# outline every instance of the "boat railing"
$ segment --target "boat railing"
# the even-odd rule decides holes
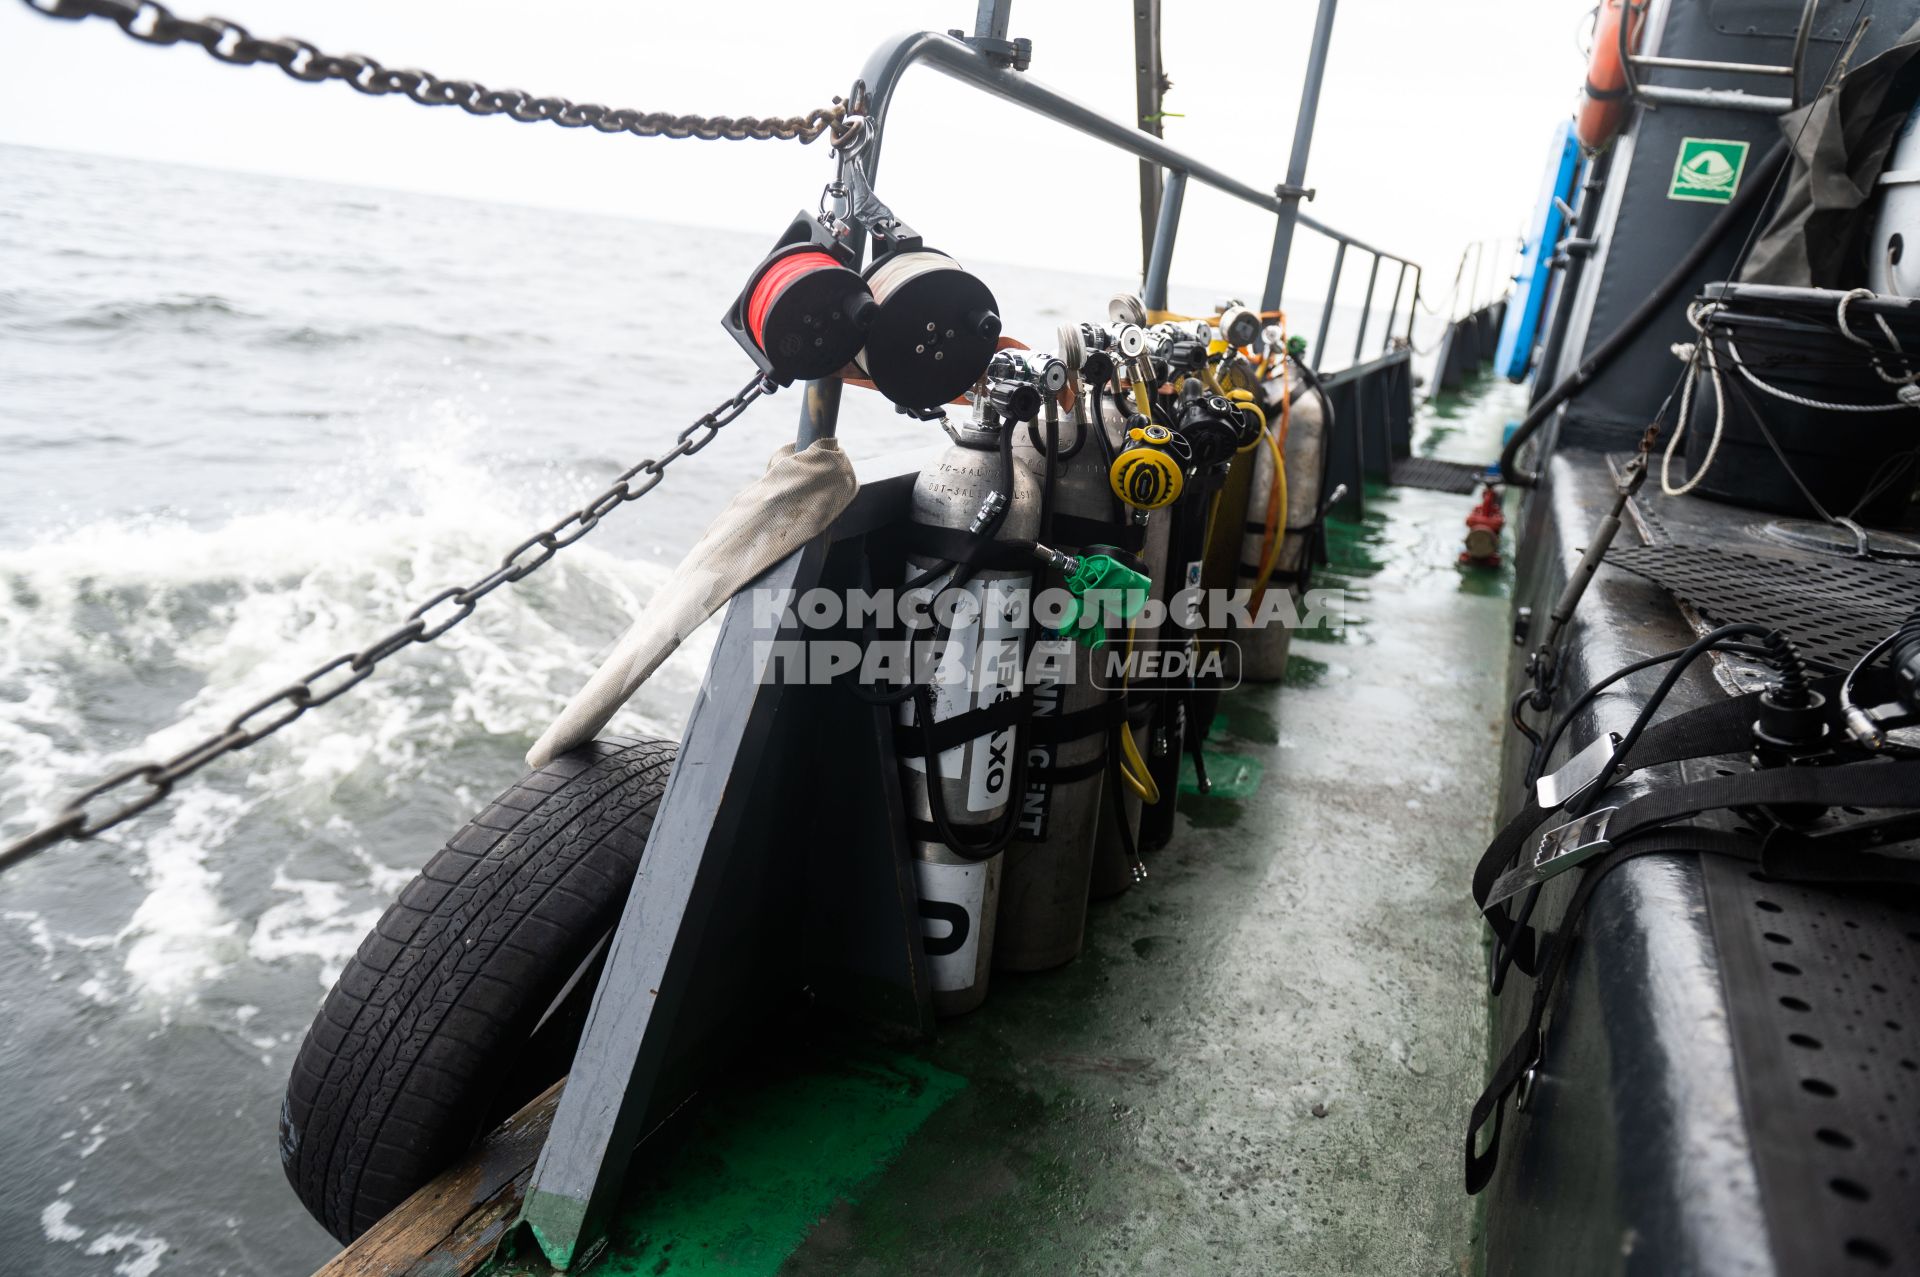
[[[886,42],[868,59],[857,88],[869,134],[859,157],[868,181],[876,177],[889,109],[906,71],[919,64],[1160,167],[1163,186],[1141,297],[1150,311],[1164,311],[1187,185],[1191,180],[1274,214],[1275,228],[1261,299],[1261,310],[1279,310],[1296,227],[1303,227],[1333,242],[1334,252],[1311,358],[1324,371],[1330,366],[1327,349],[1336,304],[1351,254],[1368,259],[1366,293],[1360,304],[1351,366],[1366,363],[1367,341],[1383,264],[1396,273],[1379,348],[1383,355],[1394,348],[1396,337],[1409,344],[1421,294],[1422,268],[1418,262],[1370,243],[1304,213],[1298,205],[1314,193],[1301,186],[1337,0],[1320,0],[1287,181],[1267,189],[1245,182],[1133,125],[1107,116],[1027,76],[1005,37],[1008,0],[982,0],[975,37],[924,31],[906,33]],[[838,382],[815,383],[806,398],[800,433],[802,442],[833,434],[839,399]]]

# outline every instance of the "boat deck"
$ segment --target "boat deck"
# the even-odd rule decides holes
[[[1467,498],[1423,490],[1371,488],[1364,520],[1330,527],[1332,565],[1315,583],[1349,590],[1347,631],[1297,639],[1285,687],[1248,687],[1225,697],[1209,749],[1214,795],[1183,794],[1174,845],[1150,859],[1150,881],[1092,909],[1084,955],[1061,971],[996,978],[987,1004],[915,1051],[810,1039],[714,1087],[641,1152],[607,1253],[592,1269],[607,1274],[1185,1271],[1338,1274],[1466,1271],[1472,1263],[1474,1209],[1459,1185],[1464,1112],[1480,1085],[1486,1038],[1482,938],[1466,891],[1471,864],[1491,833],[1510,633],[1507,573],[1455,566]],[[1423,409],[1416,451],[1466,460],[1491,457],[1520,393],[1501,382]],[[510,1184],[494,1206],[469,1220],[469,1248],[442,1247],[440,1273],[494,1241],[509,1219]],[[364,1271],[386,1224],[336,1261],[338,1273]],[[508,1264],[496,1271],[535,1274],[545,1267]]]

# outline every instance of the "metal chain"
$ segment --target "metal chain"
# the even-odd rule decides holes
[[[427,106],[455,105],[472,115],[506,114],[521,122],[549,121],[565,128],[591,127],[603,133],[630,133],[637,136],[713,140],[795,140],[808,143],[839,126],[846,108],[837,96],[832,106],[792,117],[700,116],[610,108],[594,103],[577,104],[562,98],[537,96],[513,89],[492,90],[473,81],[445,80],[419,69],[388,69],[372,57],[355,53],[332,57],[300,38],[259,39],[238,23],[213,16],[196,21],[179,18],[157,0],[24,0],[28,7],[48,17],[69,20],[102,17],[112,20],[129,36],[154,45],[192,42],[220,61],[237,65],[271,63],[296,79],[312,83],[335,78],[368,95],[402,94]]]
[[[150,808],[168,796],[174,784],[225,755],[247,748],[366,680],[382,662],[412,645],[432,643],[472,614],[478,601],[502,585],[521,580],[594,529],[605,515],[657,487],[671,462],[700,451],[757,399],[778,387],[758,376],[730,398],[683,429],[666,455],[633,466],[593,500],[513,547],[494,570],[469,585],[444,588],[408,613],[405,623],[360,650],[339,655],[235,716],[224,729],[166,760],[129,766],[77,794],[51,821],[0,850],[0,872],[61,840],[90,838]],[[87,810],[93,802],[118,790],[143,786],[111,808],[97,813]]]

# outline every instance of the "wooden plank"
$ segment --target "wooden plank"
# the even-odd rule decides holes
[[[565,1083],[555,1083],[492,1132],[467,1155],[404,1202],[323,1267],[313,1277],[467,1277],[487,1262],[516,1216]]]

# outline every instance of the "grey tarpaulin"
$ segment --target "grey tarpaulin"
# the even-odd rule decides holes
[[[760,574],[828,528],[853,499],[857,486],[854,471],[835,439],[817,440],[799,453],[789,444],[774,454],[764,475],[738,492],[661,589],[645,604],[645,610],[583,689],[577,693],[527,755],[529,765],[538,769],[573,747],[589,742],[690,633]]]
[[[1844,76],[1836,90],[1781,118],[1782,130],[1792,147],[1794,160],[1778,209],[1756,243],[1740,281],[1786,286],[1848,289],[1865,284],[1867,267],[1863,246],[1874,214],[1869,202],[1893,144],[1920,89],[1920,24],[1914,26],[1891,48]]]

